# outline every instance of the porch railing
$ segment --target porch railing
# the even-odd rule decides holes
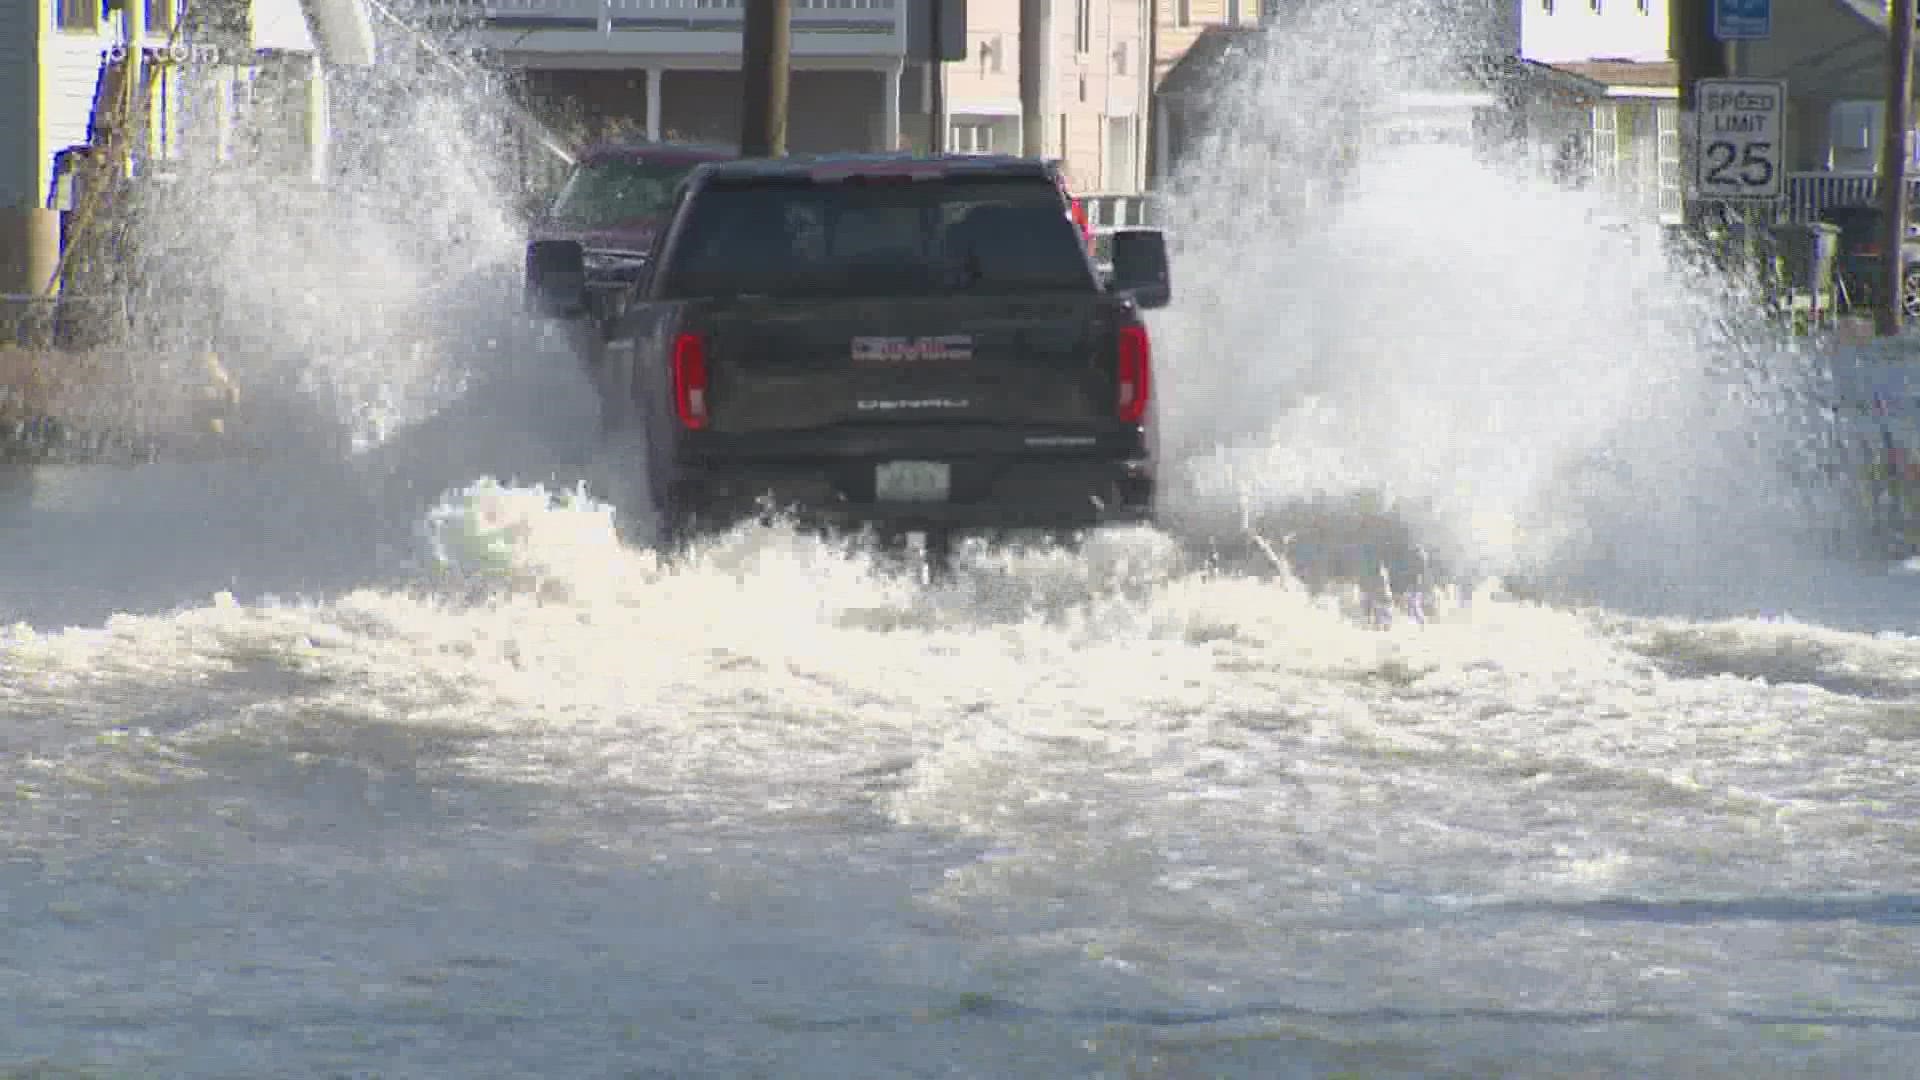
[[[477,22],[483,27],[611,32],[656,29],[701,29],[705,23],[716,29],[731,29],[743,19],[745,0],[431,0],[435,13]],[[904,0],[792,0],[791,14],[796,30],[865,27],[890,27],[898,23],[904,14]]]
[[[1784,192],[1778,215],[1787,221],[1806,222],[1814,220],[1827,208],[1876,205],[1881,187],[1878,176],[1871,172],[1792,172],[1786,179]],[[1909,176],[1909,197],[1916,208],[1920,208],[1920,176]]]

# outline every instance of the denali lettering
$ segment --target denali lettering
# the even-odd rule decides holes
[[[894,400],[883,400],[863,399],[856,402],[856,408],[861,411],[889,411],[907,409],[965,409],[972,403],[966,399],[926,398],[926,399]]]
[[[850,345],[851,359],[857,363],[912,363],[926,361],[964,361],[973,358],[973,338],[967,335],[948,335],[916,338],[867,336],[852,338]]]

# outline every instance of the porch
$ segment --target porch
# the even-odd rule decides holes
[[[639,56],[622,68],[531,65],[519,68],[516,81],[526,109],[576,144],[621,137],[731,145],[739,138],[744,90],[737,58]],[[793,63],[789,87],[788,149],[793,152],[876,151],[896,148],[901,133],[901,64],[819,59]]]
[[[1828,208],[1877,205],[1880,195],[1880,185],[1877,173],[1872,171],[1828,171],[1790,172],[1785,179],[1783,195],[1776,209],[1776,216],[1782,220],[1800,223],[1814,221]],[[1920,176],[1909,175],[1908,180],[1910,206],[1920,211]]]
[[[684,57],[739,58],[746,0],[440,0],[432,6],[439,16],[471,28],[471,45],[496,55],[511,67],[633,68],[641,58]],[[831,57],[902,58],[906,51],[907,0],[791,0],[791,56],[794,61]]]

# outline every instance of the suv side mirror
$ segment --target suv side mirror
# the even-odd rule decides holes
[[[1112,270],[1109,286],[1112,291],[1130,296],[1141,309],[1155,309],[1167,306],[1171,299],[1170,272],[1164,233],[1156,229],[1123,229],[1110,234]]]
[[[586,273],[583,246],[575,240],[539,240],[528,244],[526,259],[526,290],[528,306],[533,313],[556,318],[576,317],[587,313]]]

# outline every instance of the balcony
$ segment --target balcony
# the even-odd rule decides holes
[[[733,66],[740,52],[745,0],[451,0],[439,9],[478,27],[478,44],[519,64],[533,66],[628,67],[645,58],[658,58],[682,67],[689,58],[706,57],[717,66]],[[907,0],[791,0],[792,34],[790,52],[796,61],[842,57],[866,60],[903,55]]]

